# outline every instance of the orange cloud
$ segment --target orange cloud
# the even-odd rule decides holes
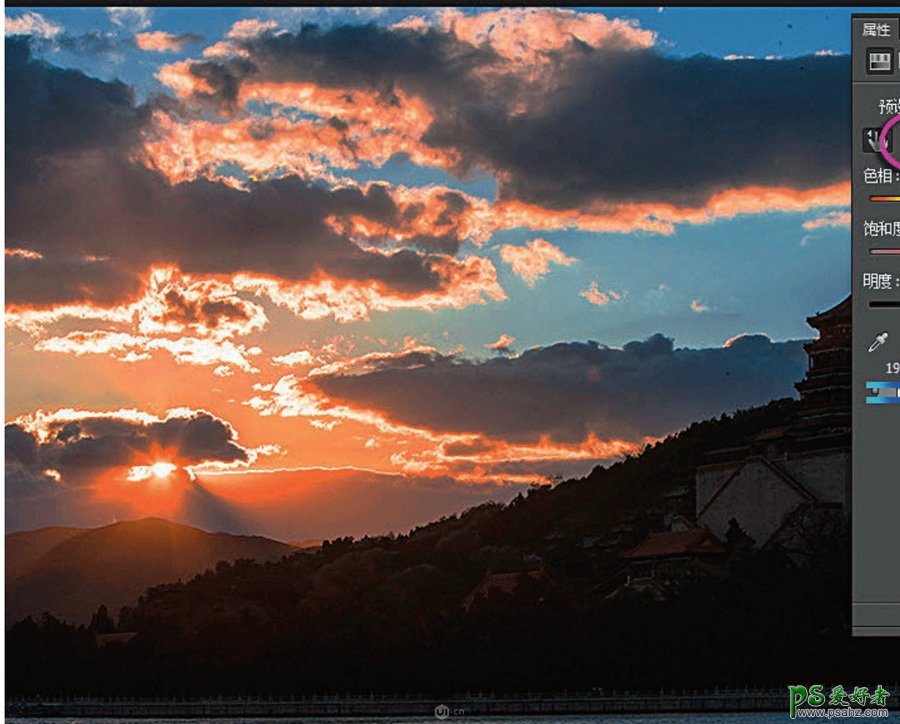
[[[226,34],[227,37],[237,39],[244,39],[254,37],[277,27],[277,22],[270,20],[266,21],[256,18],[245,18],[235,22]]]
[[[443,238],[469,241],[480,247],[486,243],[497,228],[490,203],[485,200],[448,187],[431,184],[420,187],[395,186],[390,188],[391,199],[397,207],[396,219],[389,222],[383,222],[357,215],[346,217],[331,217],[327,220],[335,230],[346,235],[363,246],[374,240],[385,240],[401,246],[408,243],[431,238],[439,241]],[[367,193],[372,184],[362,186]]]
[[[4,251],[6,256],[20,258],[30,260],[38,260],[43,259],[43,255],[40,253],[32,250],[19,248],[11,248],[7,247]]]
[[[239,297],[236,289],[228,283],[214,279],[198,279],[182,274],[175,267],[159,267],[150,271],[148,288],[136,305],[139,331],[145,334],[174,334],[190,332],[202,338],[221,340],[247,335],[264,328],[268,321],[263,306]]]
[[[406,337],[399,351],[372,352],[358,356],[337,357],[310,370],[307,376],[311,379],[318,376],[341,374],[363,374],[378,368],[382,363],[394,361],[403,358],[411,359],[417,355],[429,355],[437,353],[436,347],[420,344],[414,337]]]
[[[382,414],[373,410],[332,403],[330,399],[314,386],[306,383],[293,374],[289,374],[270,384],[255,383],[252,388],[260,393],[242,403],[264,416],[299,417],[310,418],[310,424],[317,423],[319,428],[333,429],[340,422],[350,421],[377,428],[380,432],[429,439],[438,439],[427,431],[409,426],[393,424]]]
[[[199,93],[209,94],[214,92],[212,87],[204,80],[190,72],[194,61],[188,60],[183,60],[165,65],[157,72],[156,77],[163,85],[169,88],[180,98],[186,98]]]
[[[261,353],[258,347],[236,344],[230,340],[262,330],[269,322],[262,304],[243,298],[240,294],[252,294],[292,311],[298,318],[310,320],[332,317],[340,323],[369,318],[371,312],[410,309],[460,308],[506,298],[491,260],[473,255],[459,259],[440,253],[426,257],[436,281],[432,288],[405,293],[373,280],[342,280],[319,273],[312,279],[298,282],[240,272],[229,277],[200,278],[182,273],[174,267],[154,267],[148,272],[143,293],[135,301],[109,307],[86,305],[63,305],[47,308],[9,307],[5,323],[34,336],[43,335],[50,326],[67,319],[112,323],[115,329],[77,330],[39,340],[34,350],[72,354],[110,354],[119,361],[134,362],[149,359],[153,351],[167,351],[180,363],[214,366],[225,365],[247,372],[257,372],[249,358]],[[224,369],[216,373],[225,376],[234,370]],[[274,364],[287,363],[279,358]]]
[[[464,237],[482,245],[495,231],[518,228],[549,231],[575,229],[600,233],[628,233],[637,231],[671,236],[679,224],[706,224],[734,218],[740,215],[776,212],[799,213],[818,208],[845,206],[849,203],[850,185],[848,181],[824,187],[801,190],[785,187],[754,187],[726,190],[714,195],[703,206],[687,207],[656,203],[615,203],[595,202],[578,209],[548,209],[514,200],[500,200],[493,203],[485,199],[454,191],[464,199],[467,205],[457,216]],[[541,269],[540,263],[544,258],[549,263],[566,263],[555,259],[571,259],[544,239],[538,239],[524,247],[505,245],[507,260],[517,258],[521,268]],[[451,189],[432,185],[421,189],[408,189],[402,186],[391,190],[400,205],[411,203],[429,206]],[[534,266],[528,267],[529,260],[534,260]]]
[[[166,113],[158,112],[154,116],[154,128],[143,149],[147,163],[174,184],[205,178],[227,181],[215,172],[222,163],[235,163],[254,179],[282,172],[298,175],[305,178],[330,176],[329,167],[349,168],[356,165],[351,149],[341,143],[342,134],[331,125],[306,121],[294,123],[284,118],[274,118],[263,121],[252,117],[222,122],[195,119],[189,122],[179,122]],[[231,181],[241,187],[241,181]]]
[[[551,263],[568,266],[578,260],[568,256],[553,244],[543,239],[538,238],[530,241],[524,246],[517,246],[505,244],[500,247],[500,256],[503,261],[510,265],[512,271],[524,279],[529,286],[533,287],[538,280],[549,273],[549,268]]]
[[[549,230],[570,229],[599,232],[624,233],[639,231],[669,235],[673,234],[677,224],[705,224],[742,215],[774,212],[799,213],[814,209],[849,205],[850,183],[846,181],[823,187],[802,190],[785,187],[752,187],[725,190],[712,196],[704,205],[696,207],[679,207],[672,204],[647,203],[591,204],[582,209],[572,210],[546,209],[516,201],[501,201],[495,205],[496,228],[511,228],[520,227]]]
[[[751,187],[724,191],[714,195],[700,212],[701,216],[697,216],[698,210],[684,212],[681,218],[681,222],[698,223],[720,219],[728,219],[742,214],[771,212],[775,211],[799,213],[815,208],[841,206],[847,206],[850,202],[850,181],[844,181],[824,187],[805,189],[794,189],[787,187]]]
[[[139,33],[135,35],[135,41],[137,45],[141,50],[164,53],[167,52],[178,52],[189,42],[197,38],[192,35],[177,35],[163,31],[149,31]]]
[[[472,255],[459,260],[446,255],[431,256],[433,270],[439,281],[437,290],[405,294],[389,288],[377,281],[347,281],[321,275],[308,281],[293,282],[243,273],[235,275],[233,281],[235,288],[269,298],[274,303],[291,311],[300,318],[310,320],[332,317],[341,323],[369,318],[370,312],[403,309],[417,309],[462,308],[474,304],[482,304],[489,300],[500,301],[507,296],[497,280],[495,267],[489,259]]]
[[[77,355],[104,354],[123,362],[137,362],[150,359],[155,351],[170,353],[178,363],[215,367],[220,376],[231,374],[234,368],[250,373],[258,372],[249,359],[262,353],[258,347],[236,344],[230,339],[263,329],[268,321],[262,306],[240,297],[230,284],[216,279],[196,279],[171,267],[157,267],[148,272],[144,293],[134,302],[107,308],[78,305],[66,305],[50,309],[16,309],[7,316],[7,324],[17,326],[33,336],[41,335],[47,327],[68,318],[114,323],[121,328],[70,331],[63,335],[44,337],[34,344],[35,351]]]
[[[651,437],[639,442],[623,440],[601,440],[591,432],[583,441],[571,444],[562,444],[543,437],[533,444],[517,444],[476,435],[464,437],[457,436],[423,452],[411,454],[403,451],[396,453],[390,459],[407,474],[449,475],[458,480],[471,483],[546,483],[550,475],[539,471],[547,464],[560,466],[568,463],[610,461],[638,453],[645,445],[655,442]]]
[[[260,347],[249,347],[226,340],[204,339],[192,337],[154,337],[102,330],[89,331],[74,331],[62,336],[48,337],[37,342],[34,347],[35,351],[71,354],[78,356],[89,354],[107,354],[119,361],[131,363],[150,359],[154,351],[166,351],[179,363],[203,366],[216,366],[218,376],[228,376],[231,366],[251,374],[260,371],[252,365],[249,358],[262,353]],[[225,366],[225,370],[219,370],[220,365]]]
[[[847,211],[831,211],[820,217],[804,222],[803,228],[809,230],[814,230],[827,227],[845,227],[850,225],[851,221],[851,214]]]
[[[502,351],[508,351],[517,340],[512,336],[505,333],[501,333],[497,340],[492,343],[485,344],[484,347],[491,350]]]
[[[275,29],[278,23],[272,21],[263,21],[259,19],[248,18],[235,22],[227,33],[225,38],[204,49],[203,56],[207,58],[220,58],[249,55],[247,51],[242,47],[240,41],[249,39]]]
[[[272,364],[275,365],[288,367],[301,366],[310,366],[316,363],[319,358],[307,349],[301,349],[282,355],[272,357]]]
[[[90,304],[69,304],[53,306],[46,308],[34,308],[21,305],[8,305],[5,311],[5,323],[7,327],[17,328],[33,336],[41,333],[49,326],[68,318],[77,319],[84,321],[103,321],[117,323],[126,323],[132,320],[134,312],[133,305],[125,305],[106,307]]]
[[[233,285],[219,279],[209,278],[200,279],[181,273],[175,266],[150,267],[146,275],[143,293],[134,301],[108,307],[88,304],[61,305],[45,308],[32,308],[14,304],[7,308],[6,325],[36,335],[51,325],[67,318],[102,321],[120,324],[134,323],[134,329],[142,334],[174,334],[190,332],[201,337],[219,340],[242,336],[264,328],[268,322],[262,305],[241,298]]]
[[[60,25],[48,19],[39,13],[31,11],[16,17],[5,17],[5,35],[31,35],[48,39],[56,36],[63,32],[64,28]]]
[[[405,229],[393,229],[367,219],[352,218],[340,224],[333,220],[337,228],[357,236],[360,240],[380,235],[391,236],[399,241],[410,238],[416,233],[435,233],[440,227],[436,222],[444,210],[439,200],[448,192],[458,196],[466,205],[452,216],[460,237],[482,245],[497,231],[518,228],[548,231],[575,229],[600,233],[619,233],[642,232],[672,236],[678,224],[701,225],[734,218],[741,215],[778,212],[800,213],[819,208],[845,206],[849,203],[850,185],[848,181],[828,186],[802,190],[785,187],[754,187],[726,190],[714,195],[703,206],[687,207],[655,203],[591,203],[580,209],[548,209],[512,200],[491,201],[444,187],[432,185],[420,188],[395,187],[391,191],[393,199],[404,212],[414,206],[422,211]],[[539,280],[551,263],[567,265],[576,261],[544,239],[536,239],[522,247],[506,244],[501,247],[501,259]]]
[[[690,304],[691,310],[697,313],[703,313],[708,312],[712,309],[707,305],[703,304],[697,299],[693,299]]]
[[[573,43],[582,43],[593,47],[644,48],[654,46],[657,33],[639,27],[635,21],[620,19],[610,19],[599,13],[584,13],[566,9],[546,8],[505,8],[469,14],[456,9],[445,10],[440,17],[442,28],[453,33],[460,39],[475,45],[487,45],[504,59],[521,63],[533,63],[552,60],[552,53]]]
[[[604,306],[614,300],[619,302],[623,295],[613,290],[602,291],[596,281],[592,281],[588,289],[583,290],[578,294],[589,302],[597,306]]]
[[[448,168],[459,160],[454,152],[430,147],[420,140],[433,121],[432,113],[423,100],[396,89],[388,102],[376,93],[353,89],[324,88],[311,83],[247,82],[241,85],[236,105],[240,114],[215,121],[198,119],[179,121],[159,110],[154,116],[154,128],[144,146],[147,162],[175,183],[207,175],[208,169],[224,162],[235,162],[253,176],[264,176],[285,171],[308,177],[329,177],[328,168],[356,169],[362,161],[381,166],[397,154],[407,154],[413,163],[426,166]],[[156,77],[182,99],[214,92],[210,85],[190,72],[191,61],[180,61],[163,67]],[[252,113],[247,106],[252,102],[274,105],[272,113]],[[298,110],[305,116],[296,119]]]
[[[726,190],[714,195],[704,205],[696,207],[680,207],[670,204],[646,203],[591,203],[580,209],[548,209],[514,200],[501,200],[494,202],[440,186],[429,186],[416,189],[399,186],[392,189],[392,196],[401,209],[406,210],[413,204],[424,210],[406,230],[397,230],[366,220],[351,218],[336,226],[363,239],[379,235],[393,235],[399,241],[418,233],[434,233],[439,227],[435,223],[442,209],[439,200],[444,194],[453,193],[465,201],[465,208],[460,210],[453,219],[459,230],[459,236],[480,245],[486,242],[495,231],[518,228],[548,231],[575,229],[600,233],[619,233],[642,232],[671,236],[679,224],[706,224],[743,215],[775,212],[802,213],[813,209],[848,205],[850,190],[849,181],[824,187],[802,190],[785,187],[754,187]],[[546,240],[536,239],[523,247],[506,244],[501,247],[501,258],[512,266],[515,260],[518,269],[538,278],[544,273],[544,263],[572,264],[576,261]]]

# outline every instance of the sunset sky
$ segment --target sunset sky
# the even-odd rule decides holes
[[[507,500],[532,483],[583,474],[698,420],[788,395],[805,370],[806,317],[840,301],[849,292],[849,9],[478,9],[44,8],[6,11],[6,530],[53,525],[92,525],[156,514],[206,527],[300,539],[401,530],[491,499]]]

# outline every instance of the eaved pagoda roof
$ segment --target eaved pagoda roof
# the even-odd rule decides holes
[[[834,322],[845,322],[849,324],[851,320],[851,304],[852,296],[847,296],[844,300],[831,308],[814,315],[807,318],[807,323],[815,329],[821,329],[821,326]]]

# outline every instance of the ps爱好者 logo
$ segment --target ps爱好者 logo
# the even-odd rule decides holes
[[[887,703],[890,693],[879,684],[872,692],[868,687],[856,686],[849,690],[839,684],[832,687],[827,694],[823,685],[813,684],[809,686],[801,685],[788,685],[789,705],[789,714],[791,719],[804,718],[842,718],[871,717],[886,718],[889,714]]]

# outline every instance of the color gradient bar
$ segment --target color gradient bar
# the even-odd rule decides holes
[[[900,404],[900,381],[867,381],[866,386],[867,390],[874,392],[875,396],[866,396],[866,404],[878,405],[883,404]]]

